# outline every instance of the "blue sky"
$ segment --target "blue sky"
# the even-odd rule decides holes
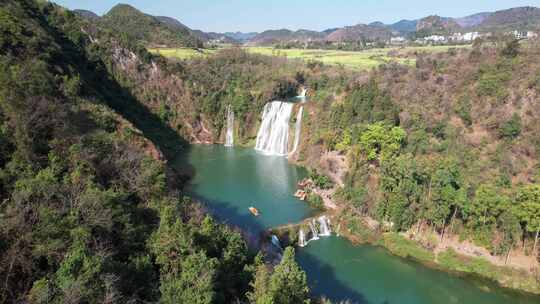
[[[460,17],[480,12],[497,10],[520,6],[535,6],[540,7],[540,0],[446,0],[442,1],[426,0],[120,0],[51,0],[57,3],[72,9],[78,8],[92,10],[101,16],[118,3],[127,3],[146,13],[174,17],[191,28],[217,32],[234,31],[260,31],[279,28],[323,30],[329,28],[378,21],[392,23],[404,19],[415,19],[434,14],[451,17]]]

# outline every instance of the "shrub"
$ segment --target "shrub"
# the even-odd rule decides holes
[[[504,57],[510,58],[514,58],[518,56],[519,54],[520,45],[519,40],[515,39],[513,40],[508,42],[502,50],[501,53]]]
[[[511,71],[508,62],[503,61],[493,66],[482,66],[480,69],[480,75],[476,91],[479,96],[484,96],[495,97],[499,102],[507,97],[508,93],[505,88],[505,83],[510,79],[511,75]]]
[[[367,130],[360,135],[360,146],[365,153],[368,160],[375,160],[380,157],[381,161],[382,161],[391,157],[398,153],[404,142],[407,133],[400,127],[392,127],[380,122],[368,126]]]
[[[455,107],[455,112],[462,120],[467,126],[471,126],[472,124],[472,118],[471,114],[472,106],[470,99],[468,96],[462,96],[458,101]]]
[[[521,133],[522,125],[520,116],[516,113],[514,113],[514,114],[510,120],[504,123],[500,126],[499,131],[500,135],[502,138],[511,139],[518,137]]]
[[[310,172],[309,177],[314,183],[318,188],[325,189],[329,189],[333,187],[333,183],[329,177],[328,176],[317,173],[317,171],[314,171]]]
[[[324,210],[325,208],[324,203],[321,197],[318,195],[312,192],[311,191],[308,195],[307,199],[307,203],[312,207],[315,209]]]

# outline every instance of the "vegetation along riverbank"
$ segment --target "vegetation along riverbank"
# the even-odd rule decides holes
[[[321,32],[280,30],[257,34],[211,33],[193,30],[173,18],[151,15],[120,3],[101,16],[88,11],[72,11],[49,1],[4,0],[0,6],[0,274],[0,303],[328,303],[332,301],[431,303],[440,296],[441,302],[504,303],[515,295],[520,303],[536,303],[540,289],[540,55],[540,42],[534,34],[540,27],[540,8],[516,8],[460,20],[431,16],[396,29],[384,24],[359,25]],[[479,276],[524,293],[516,293],[492,284],[472,285]],[[353,246],[344,239],[384,247],[395,256],[373,246]],[[271,242],[260,246],[261,235]],[[361,273],[362,266],[374,272]]]

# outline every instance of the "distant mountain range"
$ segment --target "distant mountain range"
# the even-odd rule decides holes
[[[89,19],[107,23],[115,30],[124,32],[134,39],[138,39],[150,45],[183,46],[199,46],[203,43],[215,43],[213,42],[236,44],[263,45],[272,45],[289,42],[308,42],[313,41],[332,42],[371,41],[387,40],[392,37],[413,35],[424,36],[436,34],[445,35],[460,32],[478,31],[483,32],[498,32],[516,30],[525,31],[529,30],[536,31],[540,30],[540,9],[535,7],[521,7],[493,12],[483,12],[460,18],[450,18],[433,15],[416,20],[402,20],[392,24],[377,22],[328,29],[323,31],[301,30],[294,31],[289,29],[269,30],[260,33],[252,32],[247,33],[239,32],[215,33],[191,29],[174,18],[161,16],[153,16],[145,14],[128,5],[119,4],[102,17],[85,10],[75,10],[76,13]]]

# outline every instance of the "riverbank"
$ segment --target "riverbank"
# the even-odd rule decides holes
[[[502,287],[535,294],[540,294],[540,282],[538,278],[538,268],[535,270],[524,268],[524,264],[499,265],[480,255],[476,256],[471,256],[468,251],[470,248],[466,242],[462,242],[457,246],[449,246],[450,242],[439,245],[432,249],[427,249],[417,240],[409,238],[405,233],[381,232],[376,227],[380,227],[376,221],[368,217],[361,217],[349,210],[343,210],[336,215],[334,221],[340,228],[337,233],[356,244],[371,244],[383,247],[393,254],[404,258],[411,259],[433,268],[454,273],[458,275],[472,275],[491,280],[497,283]],[[449,239],[454,239],[454,236],[449,236]]]
[[[474,275],[497,282],[500,286],[530,293],[540,294],[540,270],[538,264],[532,256],[526,256],[520,252],[512,251],[508,257],[492,256],[487,249],[476,245],[468,240],[460,240],[458,236],[450,233],[440,242],[439,235],[427,229],[419,231],[415,228],[410,231],[403,233],[381,232],[385,230],[380,223],[370,217],[358,214],[347,206],[336,201],[334,195],[342,186],[347,166],[345,157],[336,152],[326,152],[320,157],[318,163],[310,163],[331,178],[335,185],[330,189],[312,188],[312,192],[320,196],[329,215],[334,223],[333,227],[336,233],[348,239],[355,244],[367,243],[384,247],[393,254],[405,258],[411,258],[430,267],[463,275]]]

